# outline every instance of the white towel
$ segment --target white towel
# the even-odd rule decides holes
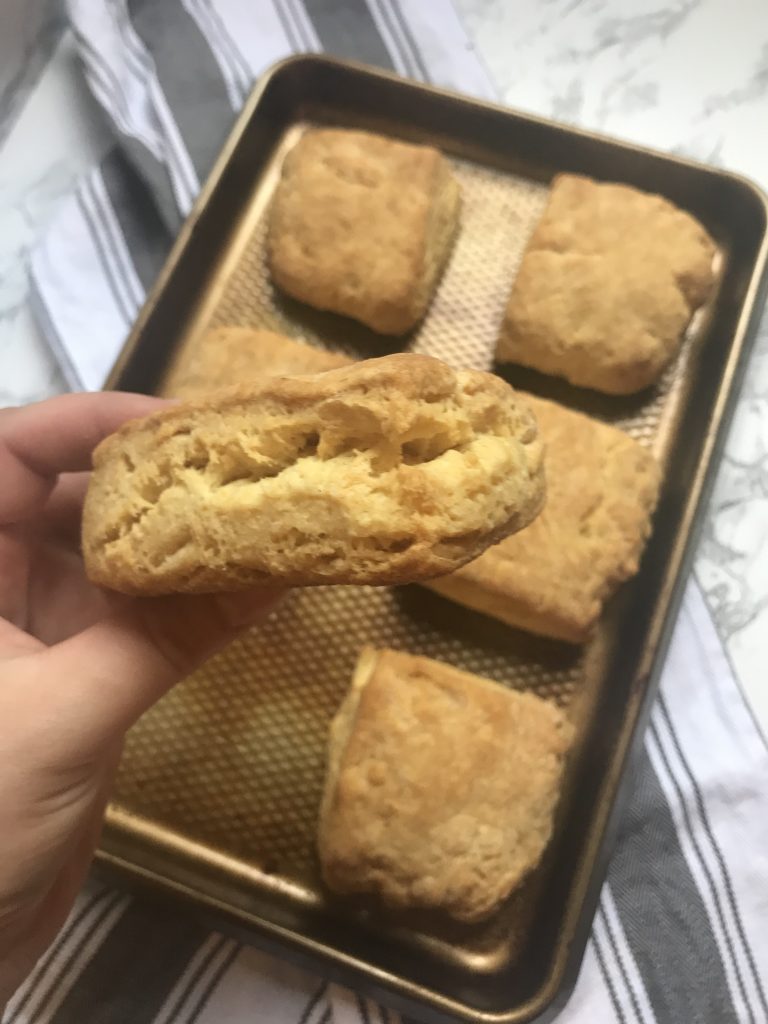
[[[100,387],[172,240],[256,75],[289,52],[327,50],[482,97],[494,94],[448,0],[266,0],[256,5],[231,0],[69,0],[69,12],[88,82],[114,127],[116,148],[81,183],[32,258],[33,289],[43,329],[73,389]],[[566,1024],[715,1024],[768,1023],[768,749],[745,704],[698,588],[692,581],[685,599],[576,989],[558,1020]],[[95,882],[81,896],[66,928],[7,1010],[4,1024],[77,1024],[129,1020],[134,1024],[243,1024],[250,1020],[371,1024],[397,1021],[397,1014],[363,997]]]

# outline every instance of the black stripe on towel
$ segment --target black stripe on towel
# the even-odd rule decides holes
[[[365,0],[305,0],[305,7],[323,47],[329,53],[342,58],[351,59],[386,69],[394,69],[394,63]]]
[[[112,1024],[119,1021],[129,1021],[133,1024],[151,1024],[165,1001],[201,945],[208,937],[208,931],[187,916],[168,908],[136,901],[125,912],[85,968],[51,1020],[51,1024]]]
[[[162,266],[171,245],[171,236],[136,171],[123,152],[116,148],[104,160],[101,166],[102,179],[137,274],[145,292],[151,288]]]
[[[671,811],[645,748],[635,766],[632,788],[625,811],[624,824],[609,867],[608,878],[625,935],[657,1021],[695,1021],[699,1024],[737,1024],[737,1015],[730,998],[724,966],[705,906],[682,850]]]

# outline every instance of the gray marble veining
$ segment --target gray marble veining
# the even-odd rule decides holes
[[[764,118],[768,84],[768,13],[763,0],[677,0],[666,4],[628,0],[521,0],[515,4],[496,0],[458,0],[462,16],[503,98],[507,104],[663,149],[684,152],[701,159],[720,162],[768,183],[768,152],[755,135],[756,126]]]

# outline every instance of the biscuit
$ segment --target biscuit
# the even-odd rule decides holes
[[[519,397],[531,406],[546,448],[547,498],[543,511],[531,525],[514,537],[509,537],[454,573],[426,584],[432,589],[464,605],[531,632],[576,643],[587,639],[600,615],[605,601],[621,582],[636,574],[658,496],[660,470],[653,456],[622,431],[542,399],[518,392]]]
[[[542,450],[531,413],[500,378],[479,371],[455,371],[435,358],[398,353],[316,375],[267,378],[128,423],[98,445],[83,516],[83,549],[88,576],[95,582],[125,593],[146,594],[231,590],[259,584],[380,584],[405,582],[449,572],[532,519],[542,505],[544,489]]]
[[[268,258],[273,279],[284,292],[315,307],[353,317],[383,334],[402,334],[414,327],[427,310],[459,225],[460,189],[443,154],[431,147],[411,145],[361,131],[323,129],[306,132],[286,158],[271,210]]]
[[[623,185],[598,183],[578,176],[560,175],[555,179],[546,209],[530,240],[509,298],[497,347],[497,360],[513,362],[564,378],[574,384],[614,394],[631,394],[654,383],[674,354],[696,307],[706,300],[714,284],[715,245],[699,222],[664,199]]]
[[[559,252],[602,253],[619,249],[647,262],[658,262],[670,272],[691,308],[706,300],[713,282],[714,243],[700,223],[693,217],[662,197],[621,184],[600,182],[582,176],[563,174],[554,179],[548,205],[532,239],[535,248]]]
[[[573,729],[559,708],[529,693],[518,692],[430,659],[386,650],[363,649],[351,687],[331,726],[327,775],[317,839],[323,876],[328,887],[340,893],[374,894],[392,907],[440,909],[463,921],[479,921],[492,913],[538,863],[551,835],[565,757]]]
[[[207,330],[193,339],[179,351],[164,380],[162,394],[166,397],[189,399],[201,397],[221,388],[247,382],[261,377],[320,372],[348,364],[352,360],[342,355],[314,347],[272,331],[247,327],[225,326]]]

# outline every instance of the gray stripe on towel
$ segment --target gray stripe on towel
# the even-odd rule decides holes
[[[136,32],[154,59],[157,78],[199,179],[204,181],[228,134],[235,116],[218,63],[198,25],[178,0],[166,0],[162,3],[141,3],[136,0],[129,0],[129,9]]]

